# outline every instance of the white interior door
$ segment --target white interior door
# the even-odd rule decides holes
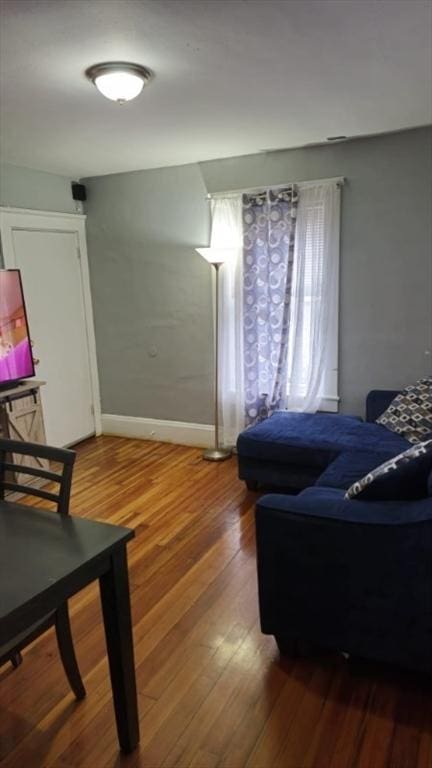
[[[22,227],[12,226],[6,238],[5,265],[21,269],[22,280],[34,357],[40,361],[36,368],[37,378],[47,382],[41,389],[47,444],[66,447],[95,433],[95,396],[92,378],[88,321],[78,232],[74,229]]]

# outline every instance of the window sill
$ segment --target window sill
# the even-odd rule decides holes
[[[319,411],[324,412],[334,413],[338,413],[339,409],[340,398],[332,396],[327,396],[322,399],[320,404]]]

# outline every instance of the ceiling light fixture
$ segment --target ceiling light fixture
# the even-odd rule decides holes
[[[122,104],[135,98],[140,94],[143,88],[150,80],[153,76],[150,70],[141,65],[124,62],[106,62],[93,65],[87,69],[85,73],[88,79],[93,82],[97,89],[107,98],[118,103]]]

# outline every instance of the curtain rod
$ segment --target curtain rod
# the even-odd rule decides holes
[[[229,190],[215,193],[208,193],[205,197],[208,199],[214,199],[237,195],[240,194],[250,194],[264,192],[268,189],[272,189],[277,190],[288,186],[295,185],[300,188],[306,188],[324,182],[335,182],[339,188],[345,184],[345,177],[341,176],[342,177],[334,177],[315,180],[295,182],[287,182],[282,184],[276,185],[263,186],[246,188]]]

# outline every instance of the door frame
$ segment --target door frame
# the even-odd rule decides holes
[[[101,406],[92,302],[91,294],[85,226],[86,214],[74,214],[7,207],[0,206],[0,244],[5,268],[16,268],[16,259],[13,240],[13,232],[17,230],[28,230],[75,233],[77,252],[79,263],[83,299],[89,363],[90,382],[92,394],[95,434],[100,435],[102,431],[101,424]]]

